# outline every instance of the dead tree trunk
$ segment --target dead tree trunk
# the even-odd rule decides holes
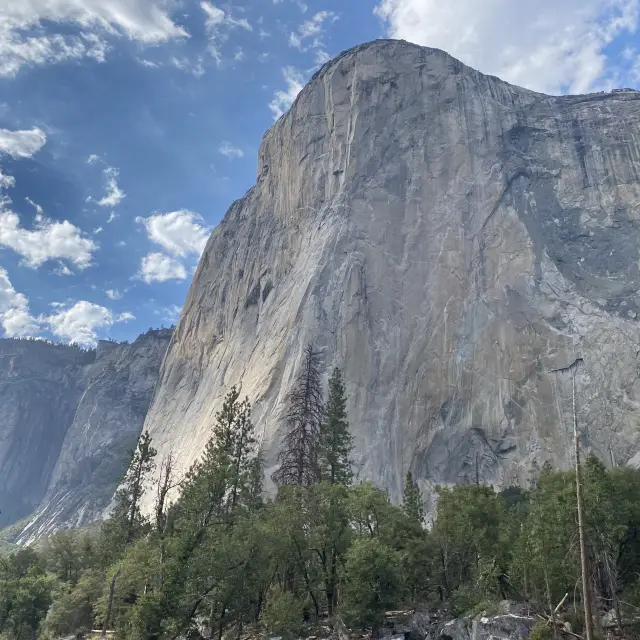
[[[575,379],[576,371],[574,370],[572,379],[573,413],[573,418],[575,449],[575,461],[576,491],[578,522],[578,527],[580,550],[581,572],[583,601],[585,621],[585,640],[593,640],[593,626],[588,567],[586,552],[586,538],[584,524],[580,462],[580,447],[576,403],[576,386]]]
[[[103,624],[101,634],[101,638],[104,639],[107,637],[107,631],[111,621],[112,612],[115,589],[117,579],[119,575],[120,571],[117,571],[114,575],[111,581],[110,585],[108,602],[107,611]]]

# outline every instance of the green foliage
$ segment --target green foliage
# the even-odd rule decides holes
[[[500,533],[504,515],[504,502],[490,487],[471,485],[461,485],[447,489],[441,489],[436,514],[436,520],[433,530],[434,544],[437,550],[437,558],[433,570],[444,593],[449,594],[463,585],[473,582],[479,577],[482,566],[488,563],[500,563],[503,551],[500,545]]]
[[[261,621],[266,631],[289,640],[298,637],[301,632],[303,620],[304,602],[292,593],[283,590],[277,586],[269,590],[267,604],[262,612]]]
[[[402,592],[402,576],[399,568],[400,560],[397,552],[375,537],[362,537],[355,540],[346,554],[344,569],[344,612],[347,620],[353,625],[370,626],[375,630],[379,628],[385,611],[391,608],[397,603]]]
[[[553,633],[549,625],[543,622],[538,622],[532,629],[529,636],[529,640],[552,640],[553,637]]]
[[[80,578],[83,569],[94,565],[97,560],[97,554],[95,541],[91,535],[74,531],[61,531],[48,538],[45,543],[43,553],[49,571],[53,573],[60,582],[76,584]]]
[[[403,499],[403,507],[407,517],[419,524],[423,523],[425,517],[422,496],[419,488],[417,484],[414,480],[411,472],[407,472],[405,480]]]
[[[44,628],[51,637],[59,637],[80,632],[85,633],[93,627],[94,611],[93,606],[102,593],[104,578],[102,572],[95,570],[87,570],[75,585],[64,582],[58,584],[53,594],[53,601],[44,621]]]
[[[0,558],[0,633],[4,633],[15,640],[22,640],[34,636],[51,603],[55,580],[46,574],[44,560],[35,552],[28,548],[16,552],[8,557]]]
[[[542,468],[530,493],[513,486],[497,494],[491,487],[468,485],[439,489],[433,529],[423,528],[422,497],[411,475],[406,476],[403,506],[392,504],[387,493],[366,482],[350,487],[349,441],[342,380],[334,371],[319,454],[324,480],[284,483],[273,502],[263,496],[263,460],[257,451],[249,403],[235,387],[227,394],[202,457],[180,483],[180,496],[169,507],[164,489],[177,485],[170,457],[162,462],[157,487],[148,488],[155,452],[148,434],[143,434],[119,493],[112,518],[103,524],[99,533],[63,532],[51,537],[38,552],[28,548],[0,557],[0,639],[55,638],[105,626],[130,640],[200,637],[240,637],[247,625],[261,623],[267,632],[294,639],[303,631],[303,624],[338,614],[355,626],[378,631],[386,610],[436,604],[456,613],[492,613],[501,599],[527,600],[533,611],[549,612],[568,591],[579,608],[575,475]],[[582,467],[589,563],[595,598],[605,608],[619,608],[624,616],[634,615],[640,603],[640,472],[629,469],[608,470],[591,456]],[[159,501],[152,521],[144,517],[140,505],[144,490],[153,490]],[[531,637],[549,638],[549,629],[542,624]]]
[[[125,548],[147,533],[150,527],[148,521],[142,514],[140,506],[145,489],[146,480],[155,468],[155,457],[157,453],[151,443],[151,435],[145,431],[140,438],[136,449],[132,454],[131,462],[122,484],[116,493],[114,508],[109,518],[102,527],[101,546],[101,553],[104,566],[117,560]]]
[[[346,407],[346,394],[341,372],[335,367],[329,380],[329,390],[326,408],[326,415],[320,430],[320,454],[321,476],[326,482],[350,485],[353,477],[351,455],[353,447],[353,440],[349,432]]]

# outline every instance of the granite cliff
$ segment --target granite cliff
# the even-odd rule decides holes
[[[471,69],[444,52],[397,41],[376,41],[347,51],[325,65],[304,88],[289,111],[267,132],[260,148],[257,184],[230,208],[205,249],[160,373],[159,387],[145,422],[162,454],[172,450],[184,468],[199,457],[226,389],[239,383],[252,401],[270,472],[282,434],[280,418],[306,342],[322,347],[326,368],[341,366],[346,378],[358,476],[375,480],[399,500],[404,473],[410,469],[422,484],[480,481],[499,485],[525,484],[545,460],[562,469],[571,463],[572,379],[575,375],[578,417],[584,444],[611,465],[639,460],[640,358],[640,93],[628,90],[577,96],[548,96],[519,88]]]
[[[131,344],[100,341],[96,350],[84,351],[77,348],[34,340],[0,340],[0,528],[21,521],[13,532],[13,538],[23,543],[60,528],[85,525],[100,517],[110,501],[118,481],[128,462],[127,451],[135,446],[154,391],[160,365],[171,336],[171,330],[156,330],[142,335]]]

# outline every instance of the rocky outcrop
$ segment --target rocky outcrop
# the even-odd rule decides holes
[[[427,610],[418,610],[394,617],[392,624],[383,631],[392,635],[389,640],[527,640],[538,619],[523,605],[507,601],[500,602],[493,613],[484,612],[478,615],[468,615],[455,618],[449,615]]]
[[[358,477],[373,479],[399,500],[404,474],[410,469],[425,490],[434,483],[481,481],[499,486],[525,484],[545,460],[562,469],[571,464],[572,380],[575,376],[578,417],[584,444],[609,464],[624,464],[640,451],[640,267],[640,94],[631,91],[556,97],[531,92],[470,69],[444,52],[397,41],[378,41],[351,49],[325,65],[302,91],[289,112],[266,133],[260,150],[257,185],[232,206],[212,235],[202,257],[161,372],[159,388],[145,423],[163,454],[171,449],[185,468],[199,456],[226,389],[239,383],[252,402],[270,473],[282,435],[281,415],[308,340],[322,348],[327,371],[336,364],[345,371]]]
[[[152,397],[161,363],[171,336],[170,329],[147,332],[132,343],[99,342],[96,350],[84,351],[73,347],[32,340],[0,340],[0,528],[25,518],[13,532],[14,540],[24,543],[60,528],[84,525],[100,517],[110,501],[118,481],[128,462],[127,451],[134,447]]]

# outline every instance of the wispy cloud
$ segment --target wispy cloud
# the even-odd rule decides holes
[[[233,146],[230,142],[226,141],[220,145],[219,149],[219,153],[225,156],[230,159],[242,158],[244,156],[244,152],[241,149]]]
[[[325,22],[330,21],[334,21],[338,19],[335,13],[328,11],[322,11],[315,14],[311,19],[304,22],[300,25],[297,31],[290,34],[289,41],[289,45],[303,52],[309,49],[323,50],[323,44],[320,37],[324,29]]]
[[[0,167],[0,189],[7,189],[11,188],[15,186],[15,177],[7,175],[3,173]],[[0,203],[2,203],[2,197],[0,194]]]
[[[34,128],[29,130],[21,130],[13,131],[5,129],[0,129],[0,154],[7,154],[16,159],[23,158],[30,158],[42,148],[46,142],[46,135],[40,128]]]
[[[205,26],[209,41],[208,50],[210,54],[218,63],[222,62],[221,45],[228,40],[228,32],[235,28],[240,28],[246,31],[252,31],[253,28],[246,18],[237,18],[229,11],[225,11],[207,1],[201,1],[200,6],[205,14]]]
[[[142,44],[154,44],[188,36],[183,28],[175,24],[167,12],[165,3],[160,0],[106,0],[98,1],[76,0],[23,0],[18,2],[3,2],[0,6],[0,75],[9,76],[15,75],[23,66],[46,65],[73,59],[88,58],[103,62],[109,49],[109,40],[123,36]],[[41,28],[47,22],[48,31],[44,34]],[[71,27],[78,29],[78,33],[69,33]]]
[[[106,289],[105,294],[112,300],[118,300],[122,298],[122,296],[121,292],[117,289]]]
[[[269,106],[275,119],[281,117],[291,106],[303,87],[304,81],[301,73],[291,66],[287,66],[281,70],[286,84],[286,89],[276,91],[274,97]]]
[[[103,171],[106,183],[106,195],[96,203],[103,207],[115,207],[127,196],[118,185],[119,170],[113,167],[108,167]]]

